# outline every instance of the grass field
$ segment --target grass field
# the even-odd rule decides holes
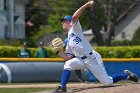
[[[49,91],[55,88],[49,87],[49,88],[45,85],[53,84],[57,84],[55,83],[46,83],[48,84],[44,83],[0,83],[0,93],[29,93],[43,91]]]
[[[49,91],[51,89],[43,88],[0,88],[0,93],[27,93],[34,92],[45,91]]]

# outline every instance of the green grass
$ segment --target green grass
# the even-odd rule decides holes
[[[33,92],[46,91],[50,91],[52,89],[40,88],[0,88],[0,93],[28,93]]]

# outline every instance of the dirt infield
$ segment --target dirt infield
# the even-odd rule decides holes
[[[103,86],[102,84],[86,83],[70,84],[67,85],[68,89],[68,92],[71,93],[140,93],[140,82],[138,83],[126,82],[122,82],[124,83],[120,83],[114,84],[113,85],[106,87],[108,86]],[[0,85],[0,88],[47,88],[45,89],[50,88],[56,89],[54,88],[58,85],[56,84],[48,84],[44,83],[46,84],[15,84],[11,85],[11,84]],[[42,91],[40,92],[33,92],[36,93],[50,93],[53,91]]]

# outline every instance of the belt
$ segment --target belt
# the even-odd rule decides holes
[[[83,60],[87,58],[87,57],[88,56],[84,56],[80,58]],[[92,55],[93,53],[94,52],[90,52],[89,55]]]

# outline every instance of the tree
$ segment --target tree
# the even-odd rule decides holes
[[[69,3],[66,2],[68,1],[63,0],[59,1],[59,0],[54,1],[56,2],[51,2],[51,5],[49,5],[54,7],[52,7],[53,9],[53,10],[50,14],[48,20],[48,22],[50,26],[47,30],[50,30],[54,32],[62,32],[63,30],[57,25],[60,25],[59,21],[57,20],[64,16],[68,14],[68,15],[72,15],[76,10],[77,9],[82,5],[88,1],[89,0],[73,0],[69,1]],[[98,39],[97,40],[98,45],[103,45],[103,41],[100,31],[101,28],[104,23],[104,16],[96,17],[100,15],[98,14],[103,15],[105,14],[102,12],[100,12],[100,10],[103,8],[98,8],[98,6],[96,6],[99,11],[98,11],[96,12],[97,15],[94,14],[96,13],[94,12],[92,10],[89,14],[90,9],[89,11],[85,11],[80,18],[81,20],[80,19],[82,26],[83,24],[83,28],[86,29],[92,28],[93,33],[95,34]],[[63,6],[63,8],[61,7],[59,6]],[[92,16],[92,15],[96,15],[94,16]],[[100,21],[97,21],[98,20]]]
[[[58,32],[63,32],[62,28],[61,28],[59,19],[65,16],[66,15],[72,15],[73,11],[74,12],[77,5],[76,0],[68,0],[70,1],[62,0],[52,0],[54,1],[50,2],[50,6],[52,6],[51,9],[52,9],[51,13],[50,13],[48,18],[48,22],[50,26],[47,30],[50,30],[51,32],[60,33]]]
[[[32,27],[27,27],[26,32],[28,33],[26,33],[28,37],[35,36],[37,40],[38,38],[46,33],[59,33],[63,32],[63,31],[60,25],[59,19],[66,15],[72,15],[75,11],[77,9],[82,5],[88,1],[89,0],[68,0],[70,1],[64,0],[29,0],[29,4],[27,5],[26,12],[27,16],[26,17],[26,21],[30,20],[35,25]],[[129,1],[123,0],[96,0],[93,9],[86,10],[82,15],[80,18],[81,23],[83,27],[83,29],[87,29],[92,28],[92,32],[93,32],[96,38],[97,44],[103,46],[101,45],[105,45],[110,46],[111,44],[112,37],[114,36],[114,32],[115,26],[118,21],[119,16],[127,9],[130,4],[132,4],[133,0],[127,0]],[[107,33],[105,40],[106,41],[104,41],[100,31],[103,30]]]
[[[31,22],[31,27],[30,25],[26,25],[26,35],[28,39],[35,43],[39,38],[45,34],[54,33],[62,33],[63,31],[60,25],[60,23],[59,19],[66,15],[73,15],[71,14],[75,11],[75,7],[77,7],[77,5],[76,0],[70,0],[69,2],[65,0],[29,0],[29,2],[27,6],[26,7],[26,22],[30,24]]]
[[[42,25],[46,25],[48,21],[47,21],[49,10],[46,9],[50,6],[47,6],[48,2],[47,2],[43,0],[29,0],[29,1],[26,7],[26,23],[27,21],[26,30],[26,36],[29,38],[37,33]],[[44,7],[42,4],[43,1]]]
[[[90,13],[91,17],[90,15],[91,23],[92,25],[91,26],[92,30],[96,37],[97,43],[99,45],[105,45],[109,46],[111,45],[111,41],[114,36],[116,23],[118,22],[118,19],[124,11],[126,11],[129,6],[135,2],[132,0],[127,0],[129,1],[123,0],[97,0],[95,4],[95,8],[94,6],[92,10]],[[103,27],[106,33],[106,35],[105,42],[103,39],[100,32],[102,29]],[[100,20],[101,19],[103,20]],[[103,21],[105,22],[102,22]]]
[[[105,18],[103,9],[98,1],[94,4],[96,5],[91,9],[90,9],[89,13],[90,17],[90,27],[92,28],[92,32],[93,32],[96,38],[96,41],[99,46],[103,46],[104,44],[103,38],[100,31],[101,31],[102,28],[105,23]]]

